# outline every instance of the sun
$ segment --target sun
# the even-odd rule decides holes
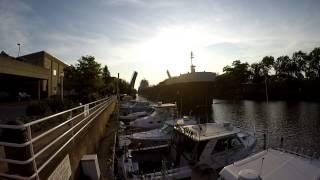
[[[205,36],[206,35],[193,28],[174,27],[172,28],[165,28],[158,32],[156,36],[148,40],[142,45],[141,52],[141,57],[146,65],[150,68],[162,71],[165,73],[168,69],[172,75],[178,75],[181,73],[186,73],[190,68],[190,51],[197,51],[204,44]]]

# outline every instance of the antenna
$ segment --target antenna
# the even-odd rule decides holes
[[[191,57],[190,55],[191,63],[191,73],[194,73],[195,71],[195,66],[194,66],[192,61],[194,58],[193,52],[191,50]]]
[[[192,50],[191,53],[191,57],[190,55],[191,63],[191,67],[193,65],[192,61],[194,57]]]

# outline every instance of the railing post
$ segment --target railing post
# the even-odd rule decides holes
[[[74,134],[73,125],[74,127],[73,120],[71,120],[70,123],[72,131],[71,132],[72,137]],[[72,119],[73,115],[72,111],[70,111],[70,114],[68,119]],[[72,144],[74,144],[74,138],[72,141]]]
[[[4,142],[15,143],[25,143],[29,141],[27,129],[25,128],[21,128],[23,129],[3,129],[3,140]],[[7,159],[10,159],[24,161],[32,157],[31,154],[30,149],[27,144],[27,146],[23,147],[14,147],[4,146],[5,155]],[[33,168],[33,167],[30,163],[22,165],[12,163],[8,163],[8,170],[9,170],[8,174],[15,174],[23,176],[30,176],[34,173]],[[22,125],[24,124],[20,121],[12,121],[7,123],[9,124],[7,125]]]
[[[34,151],[33,144],[32,142],[29,146],[30,154],[31,152],[31,157],[34,158],[32,162],[33,166],[33,169],[36,174],[36,179],[39,180],[39,175],[37,169],[36,159],[34,157]],[[32,140],[31,127],[29,126],[31,125],[27,126],[27,133],[29,142],[33,141]]]

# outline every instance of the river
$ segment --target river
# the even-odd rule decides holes
[[[258,137],[258,148],[263,148],[263,133],[267,133],[267,143],[268,147],[280,147],[280,137],[284,138],[283,144],[286,149],[297,150],[306,154],[312,154],[316,152],[320,153],[320,103],[304,102],[294,102],[274,101],[268,102],[270,103],[245,100],[241,101],[231,101],[214,99],[212,106],[213,109],[212,116],[215,122],[229,122],[234,125],[250,131],[255,131]]]
[[[263,149],[264,141],[263,133],[267,136],[266,141],[267,147],[280,147],[281,137],[283,137],[283,148],[291,150],[298,151],[302,153],[311,155],[316,151],[320,156],[320,103],[310,102],[295,102],[275,101],[271,101],[268,103],[261,101],[256,101],[246,100],[238,101],[214,99],[212,105],[212,120],[219,123],[224,122],[229,122],[243,130],[255,132],[258,139],[258,149]],[[141,97],[137,100],[147,100]]]

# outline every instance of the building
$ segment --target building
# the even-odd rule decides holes
[[[62,85],[63,81],[63,75],[64,67],[69,66],[57,58],[44,51],[40,51],[35,53],[29,54],[15,58],[10,56],[3,52],[1,52],[0,57],[0,99],[14,99],[19,97],[19,94],[24,93],[30,95],[34,99],[39,99],[61,94]]]

